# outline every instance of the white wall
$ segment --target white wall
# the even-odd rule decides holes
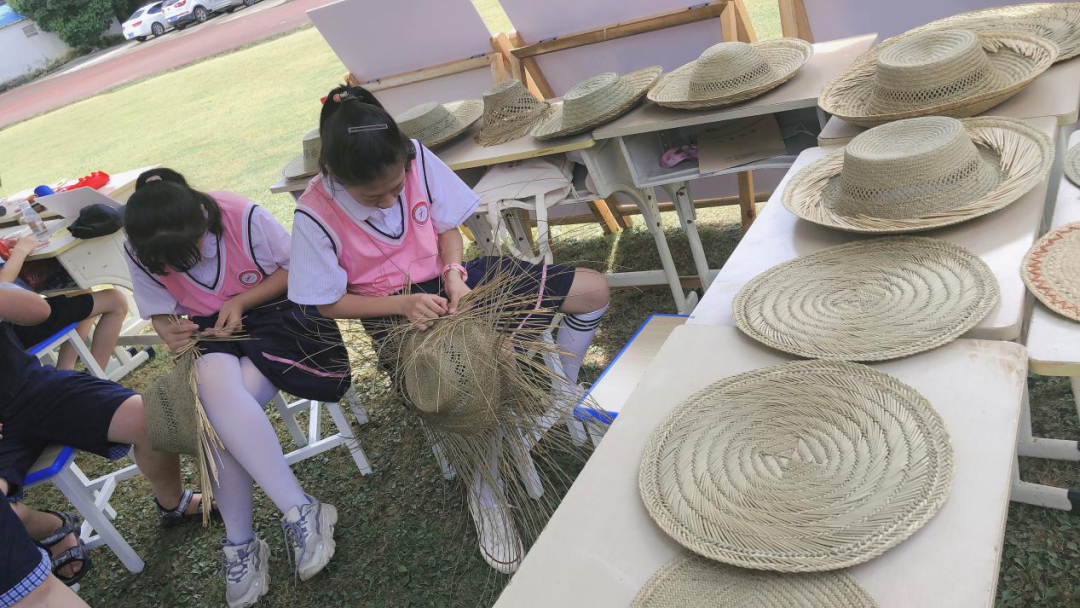
[[[46,66],[50,62],[65,55],[71,49],[54,34],[42,31],[33,20],[26,19],[0,28],[0,82],[5,82]],[[38,34],[28,38],[24,29],[32,26]]]

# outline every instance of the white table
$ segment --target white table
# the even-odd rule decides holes
[[[495,605],[508,608],[567,606],[626,607],[653,572],[685,551],[659,529],[648,516],[638,493],[638,466],[650,433],[677,404],[707,385],[731,375],[784,363],[790,358],[744,337],[735,328],[682,326],[674,330],[624,408]],[[1009,496],[1010,473],[1015,460],[1015,440],[1021,400],[1026,388],[1026,359],[1023,347],[1013,343],[959,340],[931,352],[872,366],[917,389],[943,417],[954,448],[955,476],[951,494],[940,512],[923,528],[884,555],[849,571],[883,608],[946,606],[951,608],[990,607],[994,602]]]
[[[1020,339],[1030,298],[1019,272],[1023,257],[1039,235],[1043,217],[1047,186],[1045,180],[1020,199],[999,211],[958,225],[918,234],[952,242],[969,250],[986,262],[998,280],[1001,294],[1000,301],[985,318],[963,337],[1013,341]],[[736,325],[731,307],[738,290],[753,277],[778,264],[828,247],[869,237],[823,227],[797,218],[784,207],[781,201],[783,191],[791,177],[804,166],[837,148],[810,148],[801,154],[763,209],[758,219],[743,238],[691,316],[689,324]],[[1053,118],[1029,120],[1033,126],[1051,136],[1057,127]]]

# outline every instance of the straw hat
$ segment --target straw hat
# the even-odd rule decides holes
[[[824,226],[852,232],[887,234],[927,230],[963,222],[1001,209],[1024,195],[1047,176],[1053,160],[1053,147],[1048,137],[1022,121],[998,117],[983,117],[959,120],[946,117],[923,117],[889,123],[861,133],[844,148],[806,166],[790,179],[781,199],[786,208],[799,217]]]
[[[464,132],[483,115],[483,103],[479,100],[461,100],[443,104],[432,102],[425,103],[407,110],[395,118],[400,128],[408,137],[416,139],[429,148],[437,146],[450,140]]]
[[[785,572],[817,572],[849,567],[871,560],[910,537],[936,514],[950,493],[954,469],[952,449],[944,422],[928,401],[912,388],[883,373],[862,365],[836,361],[800,361],[732,376],[707,387],[677,406],[653,432],[644,450],[638,480],[643,505],[661,529],[679,544],[705,557],[738,567]]]
[[[974,32],[967,30],[932,30],[905,37],[876,52],[864,54],[823,88],[818,101],[822,109],[847,121],[862,126],[871,126],[898,119],[930,115],[964,117],[977,115],[1001,103],[1019,91],[1052,65],[1058,55],[1057,45],[1043,38],[1011,32]]]
[[[699,109],[720,107],[756,97],[789,80],[813,56],[812,44],[793,38],[783,38],[778,40],[763,41],[750,44],[739,42],[723,42],[706,49],[699,58],[665,75],[648,94],[649,99],[662,106],[684,109]]]
[[[579,133],[613,120],[628,111],[641,100],[660,77],[662,70],[658,65],[629,73],[620,78],[613,72],[603,73],[579,83],[566,92],[562,102],[554,105],[553,113],[535,126],[531,134],[538,139],[545,140]]]
[[[1075,145],[1066,152],[1064,159],[1064,173],[1073,184],[1080,186],[1080,145]]]
[[[321,150],[321,138],[318,128],[305,135],[303,139],[303,153],[292,159],[283,171],[283,176],[287,179],[295,179],[312,176],[320,172],[319,161]]]
[[[693,607],[711,606],[716,608],[781,607],[877,608],[877,603],[858,584],[852,576],[845,572],[821,572],[793,574],[748,570],[726,565],[695,555],[685,555],[674,560],[657,571],[639,592],[630,608],[668,608],[680,606]]]
[[[1063,225],[1051,231],[1040,239],[1026,255],[1022,267],[1022,277],[1029,290],[1044,304],[1052,310],[1073,320],[1080,321],[1080,222]]]
[[[498,84],[483,93],[483,124],[475,141],[482,146],[495,145],[518,139],[526,135],[535,124],[550,115],[552,109],[549,103],[537,100],[519,80],[509,80]]]
[[[998,302],[999,291],[996,277],[983,260],[964,249],[945,241],[922,237],[887,237],[873,240],[862,240],[821,250],[778,265],[754,277],[739,290],[732,307],[738,328],[750,337],[770,347],[803,357],[855,361],[879,361],[908,356],[947,344],[976,326]]]

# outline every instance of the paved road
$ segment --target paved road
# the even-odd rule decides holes
[[[191,26],[181,31],[170,31],[160,38],[143,43],[129,43],[60,72],[17,88],[0,96],[0,128],[94,95],[126,83],[187,64],[309,23],[305,11],[326,4],[331,0],[265,0],[251,8],[242,8],[231,14],[221,14],[200,25]]]

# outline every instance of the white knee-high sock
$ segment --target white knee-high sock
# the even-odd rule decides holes
[[[576,386],[581,365],[588,347],[596,333],[602,318],[609,306],[605,306],[593,312],[577,314],[565,314],[560,324],[557,337],[557,344],[565,354],[560,355],[561,362],[564,374],[570,383]]]
[[[244,370],[240,358],[220,353],[211,353],[200,358],[197,365],[199,395],[210,421],[229,454],[248,476],[248,488],[252,480],[259,485],[283,514],[294,506],[308,504],[306,497],[285,461],[278,438],[261,406],[274,394],[273,386],[248,362],[252,369]],[[227,501],[234,497],[228,488],[221,496]],[[230,540],[241,543],[245,538],[233,539],[230,532]],[[224,516],[226,508],[225,504],[219,504]],[[250,497],[246,507],[250,518]]]

